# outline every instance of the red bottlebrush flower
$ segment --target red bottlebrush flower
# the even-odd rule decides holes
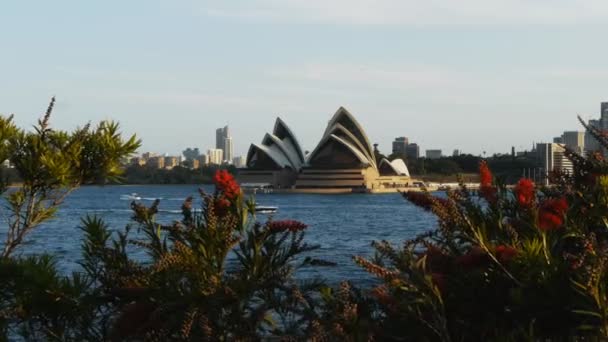
[[[471,250],[465,254],[461,256],[456,259],[456,264],[466,269],[471,269],[480,267],[486,264],[489,260],[489,259],[485,251],[481,248],[476,246],[476,247],[471,248]]]
[[[493,176],[488,166],[486,161],[481,161],[479,165],[480,181],[480,185],[479,192],[480,196],[490,203],[495,203],[497,200],[497,190],[492,184]]]
[[[515,194],[518,204],[522,207],[529,207],[533,204],[535,197],[535,186],[532,180],[525,178],[521,178],[517,184],[514,190]]]
[[[284,231],[295,232],[302,231],[308,227],[307,225],[301,222],[293,220],[281,220],[279,221],[272,221],[267,224],[268,229],[272,232],[286,232]]]
[[[504,264],[509,262],[517,255],[518,251],[514,247],[502,245],[498,245],[495,250],[496,256],[499,261]]]
[[[226,170],[218,170],[214,176],[213,181],[215,184],[217,189],[223,192],[227,199],[235,199],[240,193],[240,187],[231,174]]]
[[[483,187],[491,187],[493,178],[492,174],[485,160],[484,160],[479,163],[480,182],[480,186]]]
[[[543,202],[540,206],[538,216],[538,225],[540,230],[546,231],[555,229],[563,225],[564,221],[564,216],[568,208],[568,204],[566,198],[561,198],[559,199],[548,199]]]

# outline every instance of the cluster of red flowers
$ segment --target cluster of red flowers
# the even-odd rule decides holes
[[[528,208],[531,207],[534,202],[535,198],[535,186],[531,179],[525,178],[521,178],[517,184],[514,190],[517,201],[520,206]]]
[[[518,252],[515,248],[511,246],[499,245],[500,246],[496,246],[495,250],[496,256],[499,261],[504,264],[509,262],[516,256]]]
[[[278,221],[272,221],[267,224],[268,229],[272,232],[286,232],[284,231],[295,232],[302,231],[308,227],[307,225],[301,222],[293,220],[280,220]]]
[[[479,191],[481,196],[489,202],[494,204],[497,200],[496,192],[497,192],[496,188],[492,186],[492,181],[493,177],[491,172],[488,166],[486,160],[480,162],[479,168],[480,178],[480,187]]]
[[[560,198],[558,199],[548,199],[543,202],[540,206],[538,216],[538,225],[540,230],[546,231],[555,229],[563,225],[564,221],[564,216],[568,208],[568,204],[566,198]]]
[[[235,180],[233,176],[226,170],[218,170],[214,176],[213,181],[217,189],[223,192],[224,196],[229,199],[235,199],[240,193],[240,188],[238,184]]]

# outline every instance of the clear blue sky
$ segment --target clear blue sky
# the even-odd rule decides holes
[[[58,97],[54,126],[69,129],[86,122],[109,118],[120,121],[126,132],[137,132],[144,144],[142,151],[177,153],[190,146],[205,150],[214,145],[214,128],[230,123],[237,153],[245,154],[250,142],[259,142],[278,114],[292,127],[305,149],[313,150],[330,117],[340,105],[350,110],[363,125],[371,139],[386,153],[394,137],[406,135],[426,149],[440,148],[449,153],[456,148],[476,154],[509,151],[513,144],[519,149],[531,146],[532,141],[548,141],[565,130],[580,130],[575,114],[588,118],[598,116],[600,101],[608,101],[608,0],[577,1],[573,0],[347,0],[113,1],[58,1],[3,1],[0,5],[0,114],[15,113],[18,124],[31,125],[40,116],[52,94]]]

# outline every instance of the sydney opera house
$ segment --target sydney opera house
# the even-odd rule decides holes
[[[362,127],[348,111],[341,106],[331,119],[320,141],[314,149],[306,155],[292,131],[280,118],[276,120],[272,134],[267,133],[259,144],[252,144],[247,154],[246,167],[239,172],[239,181],[243,184],[264,184],[275,189],[297,192],[332,193],[345,192],[389,192],[408,187],[412,181],[408,170],[403,160],[397,159],[390,161],[386,159],[377,160],[370,141]]]

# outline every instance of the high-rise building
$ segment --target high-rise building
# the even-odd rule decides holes
[[[216,149],[219,149],[223,151],[223,161],[228,163],[232,162],[233,154],[233,143],[232,138],[230,135],[229,126],[224,126],[226,127],[216,129]]]
[[[454,149],[452,156],[455,157],[461,156],[460,155],[460,150],[458,149]]]
[[[585,132],[584,144],[586,153],[590,153],[598,151],[601,151],[601,147],[599,143],[592,135],[587,132]],[[601,129],[601,127],[600,120],[589,120],[588,122],[588,126]]]
[[[393,154],[406,155],[407,153],[407,147],[409,143],[409,141],[407,137],[397,137],[392,143],[392,152]]]
[[[577,153],[582,155],[585,150],[585,132],[569,131],[565,131],[561,137],[561,143]]]
[[[419,145],[415,143],[411,143],[410,145],[409,143],[406,149],[406,155],[408,160],[414,160],[420,158],[420,149]]]
[[[537,154],[542,168],[542,172],[544,176],[542,182],[547,186],[549,182],[547,175],[551,172],[557,171],[569,173],[573,173],[573,164],[565,155],[565,149],[563,144],[549,143],[538,143],[536,147]]]
[[[224,139],[223,157],[225,162],[230,163],[232,163],[233,155],[233,142],[232,137],[229,136]]]
[[[435,149],[433,150],[426,150],[426,158],[429,159],[440,159],[442,156],[442,150]]]
[[[207,152],[208,159],[208,163],[211,164],[220,165],[222,164],[224,159],[223,156],[223,150],[221,149],[209,149]]]
[[[230,127],[226,126],[225,127],[216,129],[216,143],[215,148],[217,149],[221,149],[223,150],[225,142],[224,141],[229,135],[229,128]]]

